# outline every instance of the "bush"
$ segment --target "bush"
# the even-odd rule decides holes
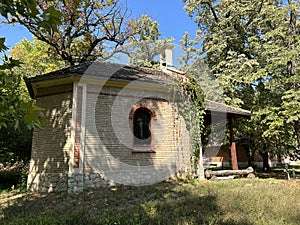
[[[28,165],[24,165],[24,163],[22,162],[17,162],[12,165],[13,166],[8,165],[5,167],[0,165],[0,189],[8,189],[14,187],[22,188],[26,188],[26,183],[28,171]]]

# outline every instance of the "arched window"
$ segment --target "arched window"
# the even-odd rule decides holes
[[[135,110],[133,117],[133,126],[134,144],[137,145],[151,145],[152,138],[151,129],[151,118],[152,116],[150,110],[149,110],[146,108],[137,108],[139,109]]]

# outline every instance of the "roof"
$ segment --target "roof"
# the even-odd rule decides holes
[[[179,81],[177,76],[175,75],[165,73],[162,71],[143,67],[131,66],[121,64],[111,63],[99,61],[89,61],[91,62],[86,62],[56,71],[41,75],[36,76],[31,78],[24,78],[30,95],[32,98],[36,98],[36,90],[42,87],[46,84],[52,83],[53,86],[65,83],[71,83],[75,81],[78,81],[83,78],[96,79],[114,81],[129,82],[137,80],[140,82],[154,84],[165,85],[172,82],[176,80]]]
[[[100,79],[125,82],[130,82],[136,80],[143,82],[154,84],[164,85],[172,83],[175,81],[179,81],[183,73],[179,77],[177,69],[176,71],[171,70],[167,73],[163,71],[148,68],[132,66],[120,64],[97,61],[92,61],[90,62],[86,62],[60,70],[37,76],[30,78],[24,78],[30,95],[33,98],[37,97],[36,94],[36,89],[45,87],[44,83],[55,86],[65,84],[70,84],[81,79],[81,78]],[[205,100],[205,104],[206,106],[205,111],[209,113],[226,113],[248,118],[252,115],[250,111],[245,110],[209,100]]]
[[[108,78],[130,81],[140,79],[151,82],[157,81],[159,80],[170,81],[170,79],[176,79],[176,77],[170,77],[170,75],[158,70],[143,67],[131,66],[121,64],[104,62],[98,61],[94,61],[90,62],[86,62],[73,66],[63,69],[45,74],[36,76],[31,78],[26,78],[26,82],[33,83],[39,81],[54,79],[59,79],[72,76],[78,77],[101,78]]]
[[[227,105],[226,104],[213,101],[206,99],[205,100],[205,106],[206,106],[205,110],[212,112],[218,112],[230,114],[235,114],[240,115],[245,117],[249,117],[253,114],[250,111],[235,107]]]

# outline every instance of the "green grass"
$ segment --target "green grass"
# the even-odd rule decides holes
[[[40,194],[28,193],[23,194],[2,192],[0,196],[0,224],[50,224],[123,224],[179,224],[241,224],[245,225],[256,224],[300,224],[300,181],[287,181],[271,179],[235,179],[237,180],[195,182],[191,183],[179,182],[166,182],[151,186],[137,187],[117,187],[110,190],[106,189],[91,191],[69,195],[65,193]]]

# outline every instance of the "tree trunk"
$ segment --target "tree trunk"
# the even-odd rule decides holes
[[[269,160],[269,156],[268,152],[262,152],[260,153],[263,159],[263,170],[266,171],[270,169]]]
[[[297,139],[297,147],[300,148],[300,121],[298,120],[299,121],[295,121],[294,124],[294,128]]]
[[[246,145],[243,145],[246,151],[248,160],[248,167],[252,167],[253,166],[252,163],[252,156],[250,150],[250,148],[248,144],[244,144]]]
[[[295,11],[293,8],[290,13],[289,36],[295,36],[297,33],[297,16]],[[295,60],[291,59],[288,63],[287,65],[290,78],[291,77],[293,77],[297,75],[297,71],[296,70],[297,66]],[[300,147],[300,122],[299,120],[294,122],[294,128],[297,139],[297,147]],[[288,47],[291,51],[295,49],[295,42],[294,38],[291,38],[288,44]],[[291,82],[291,89],[295,90],[293,91],[298,91],[298,82],[294,81],[295,82]],[[289,1],[289,4],[292,5],[294,4],[294,1]]]
[[[254,172],[254,169],[251,167],[246,168],[248,169],[242,170],[223,170],[213,171],[209,170],[205,171],[205,176],[206,178],[210,178],[214,176],[222,176],[239,175],[247,175]]]

